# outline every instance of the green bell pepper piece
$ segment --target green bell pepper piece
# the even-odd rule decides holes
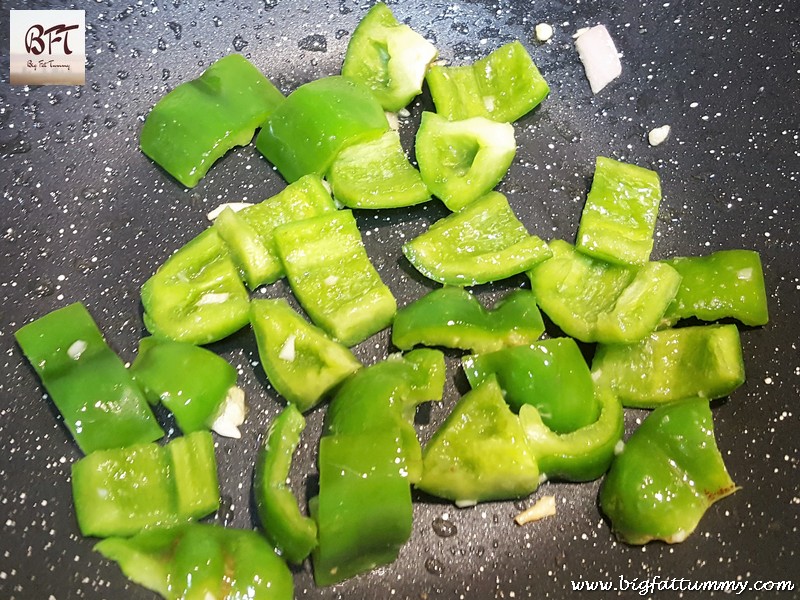
[[[450,210],[457,211],[476,200],[494,188],[508,171],[516,152],[516,145],[513,126],[508,123],[499,123],[484,117],[474,117],[453,122],[435,113],[425,111],[422,115],[421,122],[416,136],[415,151],[422,179],[433,194],[442,200]]]
[[[290,307],[284,299],[252,300],[250,318],[255,334],[262,366],[270,382],[277,392],[303,412],[318,404],[328,393],[353,373],[361,368],[361,364],[347,348],[329,338],[323,331],[312,325]]]
[[[671,324],[685,318],[693,317],[706,321],[713,321],[725,318],[735,318],[746,325],[755,326],[765,325],[769,319],[767,299],[761,262],[758,252],[746,250],[723,250],[704,257],[680,257],[664,261],[679,272],[683,279],[675,297],[664,316],[664,320]]]
[[[199,78],[178,86],[159,101],[147,117],[141,132],[140,149],[185,186],[194,187],[214,163],[233,147],[250,143],[256,129],[284,100],[282,93],[254,66],[241,55],[233,54],[217,60]]]
[[[259,232],[231,208],[227,207],[215,218],[213,227],[221,239],[225,242],[231,258],[237,267],[241,278],[251,290],[272,278],[275,267],[280,264],[276,257],[272,256],[260,237]]]
[[[596,400],[600,406],[600,413],[595,421],[571,432],[560,434],[555,432],[545,424],[537,407],[532,404],[525,404],[520,408],[519,419],[522,427],[525,432],[528,445],[537,462],[538,467],[543,477],[571,481],[590,481],[598,478],[608,470],[624,431],[623,409],[619,400],[608,388],[598,387],[594,389]]]
[[[396,311],[396,302],[390,290],[383,282],[367,256],[355,219],[350,210],[342,210],[286,224],[274,230],[277,249],[292,289],[301,304],[314,322],[341,343],[347,346],[355,345],[390,324]]]
[[[612,528],[619,539],[630,544],[644,544],[652,540],[660,540],[670,543],[682,542],[693,532],[708,508],[718,500],[733,493],[738,489],[729,476],[715,441],[711,411],[707,399],[691,398],[655,409],[633,434],[613,463],[600,491],[600,508],[610,519]]]
[[[237,377],[236,369],[226,361],[209,350],[186,343],[150,337],[141,340],[137,357],[129,369],[151,405],[160,402],[174,415],[177,424],[184,433],[209,429],[217,410],[231,388],[235,386]]]
[[[142,393],[120,359],[108,346],[91,316],[82,304],[75,303],[50,313],[20,328],[15,334],[18,344],[36,371],[78,445],[84,453],[154,441],[164,435]]]
[[[392,329],[392,343],[402,350],[408,350],[416,345],[435,346],[468,350],[476,353],[491,352],[505,347],[532,343],[540,337],[545,328],[533,294],[524,290],[515,290],[499,301],[493,310],[486,310],[474,295],[461,288],[447,286],[431,292],[399,310],[395,317]]]
[[[663,263],[651,262],[638,269],[616,265],[584,255],[564,240],[552,240],[549,245],[553,255],[529,272],[532,288],[542,311],[567,334],[584,342],[629,343],[642,339],[657,327],[678,289],[681,277],[674,269]]]
[[[411,506],[410,483],[418,479],[421,469],[421,451],[413,424],[416,406],[425,401],[441,399],[445,376],[444,356],[440,351],[420,348],[403,356],[393,355],[384,361],[360,370],[344,383],[331,402],[326,417],[325,432],[320,441],[319,455],[320,495],[310,502],[312,517],[317,521],[319,544],[312,554],[317,585],[330,585],[395,560],[401,547],[409,537],[411,528]]]
[[[296,499],[287,483],[293,455],[299,443],[301,433],[305,427],[305,420],[300,412],[295,406],[290,404],[280,414],[269,427],[263,444],[257,457],[253,484],[256,507],[260,523],[268,539],[290,563],[301,564],[317,544],[317,529],[315,521],[301,513]]]
[[[661,197],[660,181],[657,172],[604,157],[597,157],[593,182],[584,207],[578,231],[576,247],[582,252],[599,259],[622,265],[644,265],[649,259],[653,246],[653,235]]]
[[[368,89],[362,85],[342,76],[330,76],[307,83],[298,88],[266,119],[256,140],[257,149],[274,165],[287,181],[292,182],[311,172],[323,177],[337,155],[346,146],[379,137],[390,128],[382,107]]]
[[[379,2],[374,5],[362,19],[353,33],[349,43],[342,68],[343,75],[368,87],[385,111],[398,111],[407,105],[417,95],[421,93],[423,81],[429,65],[438,55],[437,49],[428,41],[409,27],[398,22],[386,4]]]
[[[688,327],[656,331],[636,344],[598,345],[592,365],[592,374],[595,382],[611,387],[626,407],[651,408],[688,397],[697,396],[713,399],[729,395],[744,382],[745,376],[740,339],[736,326],[731,324]]]
[[[252,279],[246,278],[252,290],[259,285],[274,282],[285,274],[277,252],[274,231],[278,226],[289,222],[301,220],[336,210],[336,206],[329,192],[318,175],[307,175],[288,185],[279,193],[261,202],[235,213],[237,217],[256,232],[267,255],[262,254],[260,248],[250,241],[239,250],[235,249],[238,237],[235,230],[230,236],[223,236],[234,258],[247,273],[251,273]],[[219,226],[219,218],[214,225]]]
[[[600,412],[600,404],[595,395],[590,371],[576,343],[570,338],[553,338],[522,346],[507,348],[494,352],[464,357],[461,362],[471,387],[475,388],[489,378],[495,377],[503,392],[505,400],[515,412],[519,412],[523,405],[532,405],[536,408],[546,426],[557,433],[569,433],[595,422]]]
[[[546,244],[538,237],[530,235],[522,223],[518,220],[505,197],[497,192],[490,192],[461,210],[435,222],[426,232],[403,245],[403,252],[412,265],[425,276],[440,283],[464,287],[499,280],[527,270],[549,257],[551,253]]]
[[[108,538],[96,544],[94,549],[105,557],[118,563],[121,570],[131,580],[159,594],[168,600],[201,599],[213,598],[267,600],[291,600],[293,596],[293,581],[291,572],[265,539],[254,531],[224,528],[217,525],[193,523],[176,527],[146,530],[130,538]]]
[[[103,537],[132,535],[146,527],[169,526],[208,515],[219,508],[219,494],[213,438],[209,432],[199,431],[174,440],[164,447],[153,443],[93,452],[72,465],[72,488],[77,521],[83,535]]]
[[[431,195],[420,174],[410,163],[401,145],[399,134],[395,131],[389,131],[379,138],[352,145],[342,150],[333,161],[327,178],[331,185],[336,200],[347,207],[373,209],[394,208],[414,205],[428,201]]]
[[[416,349],[404,355],[391,355],[388,359],[361,370],[344,383],[331,402],[326,417],[326,435],[363,435],[379,429],[398,430],[401,444],[397,453],[403,462],[403,470],[412,484],[419,479],[422,469],[421,448],[414,426],[414,418],[417,406],[424,402],[441,400],[445,381],[445,366],[443,354],[439,350],[425,349]]]
[[[495,378],[491,377],[463,396],[423,450],[423,474],[416,487],[428,493],[454,501],[458,506],[468,506],[484,501],[513,499],[527,496],[539,486],[539,472],[535,458],[528,447],[525,433],[517,416],[513,414],[503,399],[503,393]]]
[[[319,441],[319,495],[311,503],[311,515],[317,521],[319,543],[312,553],[315,580],[318,586],[331,585],[394,561],[397,557],[400,549],[410,536],[412,524],[412,505],[409,481],[398,455],[402,442],[399,428],[380,428],[361,434],[324,435]]]
[[[542,102],[549,92],[549,87],[532,60],[524,46],[518,41],[513,41],[497,49],[487,56],[471,65],[450,67],[433,65],[426,76],[437,113],[451,120],[458,120],[481,116],[500,122],[510,122],[520,118]]]
[[[213,227],[201,233],[171,256],[142,287],[141,295],[144,312],[143,318],[146,328],[155,336],[197,344],[204,344],[219,340],[235,332],[248,322],[249,296],[225,243]]]

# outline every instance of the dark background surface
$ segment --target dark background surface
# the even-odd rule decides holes
[[[573,240],[597,155],[606,155],[659,170],[664,191],[653,258],[703,254],[730,247],[761,251],[772,316],[768,326],[741,331],[748,382],[713,407],[718,443],[740,492],[715,504],[686,543],[631,547],[615,542],[596,505],[598,484],[545,484],[528,500],[461,509],[419,496],[412,537],[394,564],[327,590],[314,587],[308,563],[295,574],[297,598],[558,598],[570,595],[571,580],[629,580],[653,577],[699,580],[800,580],[798,576],[798,400],[800,396],[799,307],[800,148],[797,109],[800,99],[800,10],[793,0],[748,3],[735,0],[457,2],[392,2],[394,14],[438,45],[441,57],[458,63],[474,60],[512,39],[521,38],[553,89],[541,107],[515,123],[519,149],[509,174],[499,187],[529,230],[543,238]],[[368,7],[362,2],[107,1],[75,4],[0,2],[0,203],[0,599],[153,598],[153,594],[126,581],[115,566],[92,551],[94,540],[80,538],[72,512],[68,473],[79,452],[13,340],[13,331],[33,319],[73,301],[84,301],[115,350],[130,362],[143,331],[139,287],[169,254],[208,225],[204,215],[222,201],[259,201],[282,189],[283,182],[252,146],[230,152],[194,190],[186,191],[137,150],[138,135],[146,112],[165,93],[229,52],[241,51],[287,94],[302,82],[339,71],[349,35]],[[85,8],[87,66],[85,86],[11,87],[8,81],[8,8]],[[240,440],[219,439],[218,457],[224,506],[212,520],[231,526],[253,527],[249,498],[252,464],[263,430],[283,405],[261,373],[253,334],[245,330],[212,347],[238,366],[251,409]],[[400,245],[447,212],[437,201],[414,209],[356,214],[368,252],[402,307],[432,287],[401,256]],[[606,23],[622,55],[623,75],[593,98],[570,38],[579,27]],[[420,435],[426,440],[466,387],[452,353],[444,401],[421,414]],[[294,480],[299,491],[314,467],[316,441],[324,409],[311,412]],[[515,526],[511,517],[545,493],[557,496],[558,516],[523,527]],[[390,350],[386,330],[357,347],[358,357],[371,364]],[[486,304],[528,282],[519,277],[475,290]],[[409,144],[421,111],[432,106],[426,94],[415,103],[401,131]],[[671,138],[655,149],[645,142],[648,129],[671,124]],[[540,46],[533,39],[533,27],[542,20],[555,26],[553,41]],[[280,282],[256,295],[289,295]],[[629,433],[644,412],[627,413]]]

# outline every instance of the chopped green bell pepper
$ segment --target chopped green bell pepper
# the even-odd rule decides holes
[[[484,117],[474,117],[453,122],[433,112],[423,112],[416,138],[415,149],[422,179],[433,194],[442,200],[450,210],[457,211],[476,200],[494,188],[508,171],[516,152],[516,145],[513,126],[508,123],[499,123]]]
[[[219,340],[235,332],[248,322],[249,296],[225,243],[213,227],[201,233],[171,256],[142,287],[141,295],[144,312],[143,318],[146,328],[155,336],[197,344],[204,344]]]
[[[596,258],[623,265],[644,265],[649,259],[653,246],[653,235],[661,197],[660,181],[657,172],[604,157],[597,157],[593,182],[584,207],[579,227],[576,245],[578,250]]]
[[[459,286],[470,286],[506,278],[526,270],[549,257],[551,253],[546,244],[538,237],[530,235],[522,223],[516,217],[505,196],[496,192],[490,192],[461,210],[435,222],[425,233],[403,245],[403,252],[412,265],[425,276],[440,283]]]
[[[220,500],[213,440],[209,432],[199,431],[174,440],[164,447],[153,443],[93,452],[72,465],[72,488],[77,521],[83,535],[103,537],[132,535],[147,527],[169,526],[208,515],[218,509]]]
[[[379,428],[374,431],[358,434],[325,435],[319,441],[319,495],[311,502],[311,512],[318,525],[319,544],[312,554],[315,582],[321,586],[331,585],[395,560],[401,547],[409,538],[412,526],[412,505],[409,481],[399,454],[402,443],[399,428]]]
[[[423,402],[441,400],[443,392],[445,376],[444,356],[440,351],[429,349],[416,349],[404,355],[391,355],[388,359],[361,370],[344,383],[331,402],[326,417],[326,435],[362,435],[378,429],[399,430],[401,446],[398,452],[403,461],[403,469],[412,484],[420,478],[422,467],[420,446],[414,427],[414,417],[417,406]]]
[[[386,4],[379,2],[374,5],[363,18],[353,33],[349,43],[342,68],[342,75],[359,82],[369,88],[386,111],[399,111],[421,92],[423,81],[429,65],[438,55],[437,49],[428,41],[409,27],[398,22]]]
[[[737,488],[728,473],[715,441],[711,411],[707,399],[691,398],[661,407],[652,412],[632,435],[614,461],[600,491],[600,508],[610,519],[612,528],[620,540],[630,544],[644,544],[652,540],[660,540],[670,543],[681,543],[693,532],[708,508],[718,500],[735,492]]]
[[[423,451],[423,476],[416,484],[417,488],[434,495],[455,501],[459,506],[468,506],[484,501],[520,498],[533,492],[539,486],[539,472],[535,458],[528,447],[525,434],[518,419],[505,403],[502,391],[495,378],[490,377],[462,398],[425,447]]]
[[[600,406],[600,413],[595,421],[571,432],[562,434],[556,433],[544,423],[542,415],[534,404],[525,404],[520,408],[519,419],[526,436],[527,443],[543,477],[571,481],[588,481],[596,479],[608,470],[624,431],[623,409],[619,400],[608,388],[598,387],[594,389],[596,400]]]
[[[233,147],[247,145],[251,140],[256,130],[284,99],[282,94],[260,71],[241,55],[231,54],[216,61],[197,79],[178,86],[159,101],[147,117],[141,132],[140,145],[143,152],[189,189],[194,187],[214,163]]]
[[[688,397],[699,396],[710,399],[719,398],[730,394],[744,382],[745,376],[740,339],[736,326],[731,324],[688,327],[656,331],[636,344],[598,345],[592,365],[592,372],[595,382],[609,386],[620,398],[625,407],[651,408]]]
[[[156,404],[160,401],[174,416],[177,424],[184,433],[209,429],[216,413],[231,388],[235,386],[237,377],[236,369],[226,361],[211,351],[187,343],[149,337],[141,340],[137,357],[129,369],[151,404]]]
[[[392,343],[402,350],[407,350],[416,345],[435,346],[468,350],[478,353],[495,351],[505,347],[532,343],[540,337],[545,328],[534,297],[529,291],[515,290],[498,303],[493,310],[486,310],[474,295],[461,288],[447,286],[431,292],[399,310],[395,317],[392,329]]]
[[[347,348],[329,338],[323,331],[312,325],[290,307],[285,299],[251,301],[250,319],[255,334],[262,366],[274,389],[301,411],[308,410],[320,402],[324,396],[362,366]]]
[[[142,393],[120,359],[109,347],[87,309],[81,303],[75,303],[50,313],[20,328],[15,334],[18,344],[36,371],[78,445],[84,453],[154,441],[164,435]]]
[[[471,65],[450,67],[433,65],[426,77],[437,112],[450,120],[458,120],[481,116],[500,122],[511,122],[526,114],[543,101],[549,92],[549,87],[532,60],[524,46],[518,41],[513,41],[497,49],[487,56]]]
[[[330,404],[326,419],[325,432],[320,441],[319,456],[320,494],[310,505],[318,526],[319,544],[313,553],[315,580],[320,585],[329,585],[395,560],[411,531],[411,506],[410,483],[418,479],[421,471],[421,449],[412,423],[418,403],[441,399],[445,377],[444,356],[437,350],[419,349],[402,356],[393,355],[388,359],[359,371],[342,386]]]
[[[471,387],[475,388],[490,377],[495,377],[503,392],[505,400],[516,413],[526,404],[534,406],[547,427],[557,433],[569,433],[595,422],[600,412],[599,402],[595,395],[591,374],[578,346],[572,338],[554,338],[487,353],[464,357],[461,362]]]
[[[257,457],[253,485],[258,517],[266,536],[288,561],[297,564],[302,563],[317,544],[317,529],[315,521],[301,514],[297,501],[287,483],[293,455],[299,443],[300,435],[306,425],[305,420],[297,408],[290,404],[280,414],[269,427],[266,437]]]
[[[159,594],[168,600],[211,599],[292,600],[294,586],[291,572],[265,539],[254,531],[224,528],[218,525],[193,523],[172,528],[146,530],[130,538],[108,538],[96,544],[94,549],[105,557],[118,563],[121,570],[131,580]]]
[[[593,258],[578,251],[570,244],[561,240],[554,240],[548,245],[554,256],[535,267],[529,274],[533,290],[542,311],[567,334],[584,342],[627,343],[642,339],[657,327],[678,289],[681,277],[674,269],[663,263],[651,262],[638,269],[613,264]]]
[[[257,149],[274,165],[287,181],[292,182],[307,174],[312,173],[322,176],[327,172],[337,154],[349,145],[379,137],[390,128],[382,107],[368,89],[359,83],[342,76],[330,76],[301,85],[266,119],[256,140]]]
[[[389,131],[382,136],[376,139],[352,145],[342,150],[333,161],[327,177],[337,201],[350,208],[360,208],[375,209],[405,207],[428,201],[431,195],[420,174],[410,163],[401,145],[399,134],[395,131]]]
[[[274,267],[280,264],[276,257],[271,256],[269,250],[264,244],[258,232],[240,215],[227,206],[216,218],[213,226],[216,232],[225,243],[232,259],[238,268],[241,278],[251,290],[257,287],[272,277]]]
[[[277,249],[293,291],[301,304],[314,322],[341,343],[347,346],[355,345],[390,324],[396,311],[396,302],[390,290],[383,282],[367,256],[355,219],[350,210],[342,210],[283,225],[275,230]]]
[[[665,322],[674,323],[683,318],[694,317],[708,322],[726,318],[734,318],[747,325],[754,326],[765,325],[769,319],[767,299],[761,262],[758,252],[745,250],[723,250],[704,257],[680,257],[664,261],[679,272],[683,279],[675,297],[664,316]]]

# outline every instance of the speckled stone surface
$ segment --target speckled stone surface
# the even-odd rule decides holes
[[[798,574],[798,401],[800,397],[800,120],[800,10],[794,0],[751,2],[720,0],[481,2],[391,2],[396,15],[439,46],[441,57],[459,64],[480,57],[507,41],[521,38],[553,89],[541,107],[515,123],[519,149],[509,174],[499,187],[529,230],[543,238],[573,240],[597,155],[606,155],[659,170],[664,191],[653,257],[703,254],[725,248],[750,248],[762,252],[771,313],[768,326],[741,330],[748,381],[730,397],[712,404],[718,442],[739,491],[711,507],[695,533],[684,544],[631,547],[615,542],[597,507],[598,484],[545,484],[530,499],[463,509],[418,496],[413,535],[394,564],[326,590],[314,587],[308,564],[295,572],[297,598],[410,599],[573,598],[573,581],[669,580],[800,581]],[[231,151],[194,190],[186,191],[136,149],[144,115],[160,96],[229,52],[243,52],[286,93],[305,81],[338,71],[351,32],[367,8],[360,1],[102,1],[49,6],[86,9],[87,84],[79,87],[10,87],[8,54],[0,56],[0,568],[0,598],[13,600],[154,598],[154,594],[127,582],[115,566],[92,551],[93,541],[78,534],[70,498],[70,464],[81,455],[12,337],[18,326],[72,301],[84,301],[113,347],[128,362],[144,332],[138,288],[167,256],[208,225],[204,215],[222,201],[259,201],[282,189],[282,181],[252,146]],[[264,429],[282,405],[260,370],[254,337],[247,329],[211,347],[236,364],[251,407],[241,440],[218,439],[223,507],[212,521],[236,527],[253,527],[249,487],[254,457]],[[432,287],[403,258],[399,247],[447,211],[437,202],[412,209],[357,214],[368,253],[402,306]],[[579,27],[605,23],[622,54],[623,76],[592,97],[571,37]],[[467,386],[451,353],[445,400],[420,414],[419,432],[426,440]],[[315,449],[324,409],[312,411],[292,480],[299,491],[315,469]],[[511,517],[545,493],[557,496],[558,516],[518,528]],[[355,348],[359,358],[372,363],[390,351],[386,330]],[[433,106],[424,94],[401,122],[404,141],[410,149],[420,112]],[[520,277],[475,289],[485,304],[528,282]],[[48,4],[7,0],[0,11],[0,48],[8,48],[8,8],[46,8]],[[673,128],[668,140],[655,148],[646,143],[648,130],[666,123]],[[535,42],[533,31],[539,21],[553,24],[555,35],[546,45]],[[266,297],[290,295],[281,282],[255,293]],[[749,592],[740,597],[797,597],[798,592]],[[586,597],[637,596],[633,582],[627,592],[586,593]],[[627,412],[628,433],[645,413]],[[676,593],[653,591],[651,598],[678,597]]]

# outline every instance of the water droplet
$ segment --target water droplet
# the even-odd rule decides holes
[[[87,187],[82,191],[82,195],[84,199],[91,200],[95,199],[100,195],[97,191],[90,187]]]
[[[120,80],[124,80],[128,78],[129,77],[129,73],[128,71],[120,70],[122,71],[118,71],[117,76]]]
[[[165,50],[169,47],[166,43],[163,38],[159,38],[157,45],[158,50],[163,51]]]
[[[169,69],[165,69],[167,68],[163,69],[162,70],[162,81],[166,81],[168,80],[170,76],[170,72]]]
[[[108,42],[107,43],[107,48],[108,48],[110,52],[115,53],[117,49],[117,45],[115,41],[110,41]]]
[[[104,122],[104,126],[108,129],[112,129],[117,123],[113,118],[107,117]]]
[[[215,27],[219,27],[221,26],[223,22],[221,18],[218,16],[214,16],[212,19],[212,21]]]
[[[277,6],[279,1],[280,0],[265,0],[264,2],[264,6],[265,10],[269,10]]]
[[[34,286],[32,292],[38,297],[44,297],[52,295],[55,291],[55,287],[53,283],[49,278],[45,277],[38,277],[33,282]]]
[[[343,38],[348,35],[348,31],[344,29],[340,29],[336,31],[335,35],[335,39],[339,40]]]
[[[448,520],[437,518],[432,521],[432,527],[436,535],[443,538],[448,538],[454,536],[457,532],[457,528],[455,524]]]
[[[176,40],[180,40],[182,36],[182,27],[179,23],[175,22],[168,22],[167,25],[174,35]]]
[[[327,40],[322,34],[313,34],[308,36],[307,36],[298,41],[298,47],[303,50],[318,52],[327,52]]]
[[[235,50],[239,52],[243,50],[249,43],[240,36],[241,35],[236,35],[233,40],[232,44]]]
[[[432,557],[428,557],[424,563],[424,567],[430,574],[439,576],[443,574],[444,570],[444,565],[437,559]]]
[[[194,40],[193,42],[193,46],[197,48],[200,48],[202,44],[200,40]]]

